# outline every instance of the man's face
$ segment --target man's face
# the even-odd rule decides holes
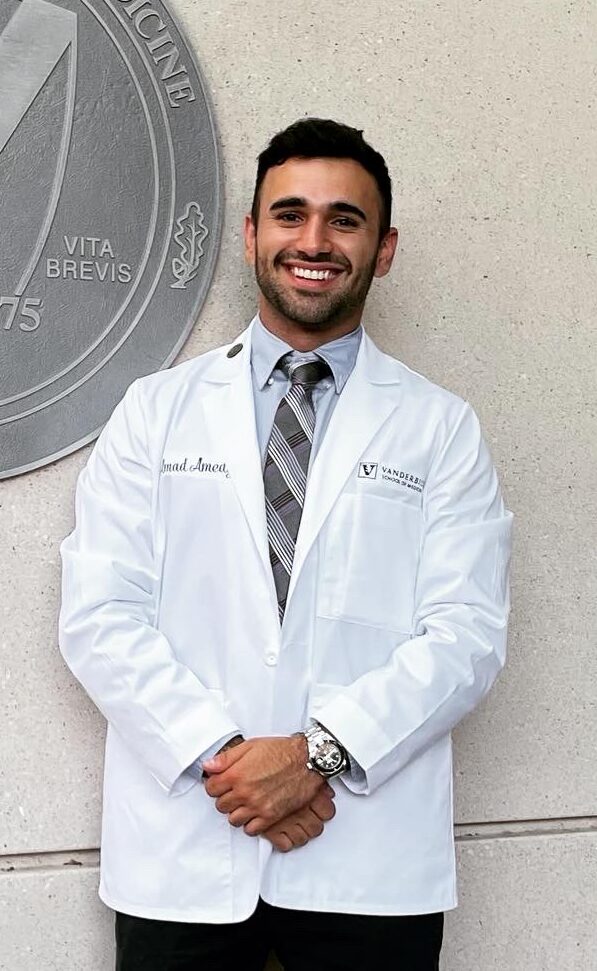
[[[255,268],[257,282],[261,292],[260,310],[265,323],[277,322],[313,332],[336,330],[348,331],[358,324],[373,277],[385,275],[390,268],[397,241],[397,230],[391,230],[380,242],[379,235],[381,202],[375,179],[358,163],[350,159],[290,159],[285,164],[268,169],[261,187],[258,226],[247,216],[245,223],[246,258]]]

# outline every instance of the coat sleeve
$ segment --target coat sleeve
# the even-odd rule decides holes
[[[494,467],[482,437],[476,414],[466,403],[438,451],[426,482],[423,505],[423,533],[411,638],[397,646],[385,666],[371,670],[333,696],[314,716],[345,745],[367,777],[363,785],[352,783],[349,775],[341,778],[356,793],[369,794],[454,727],[485,696],[505,662],[509,594],[508,581],[512,515],[504,507]]]
[[[133,383],[107,423],[76,486],[76,528],[61,544],[63,571],[59,637],[60,649],[68,665],[112,727],[164,788],[176,796],[196,783],[185,769],[220,737],[241,731],[224,709],[188,667],[178,661],[174,649],[156,626],[156,592],[159,579],[154,565],[152,520],[153,480],[139,382]]]

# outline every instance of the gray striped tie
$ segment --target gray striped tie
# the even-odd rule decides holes
[[[291,380],[291,387],[278,406],[268,445],[264,474],[264,485],[270,557],[278,600],[280,623],[283,619],[297,536],[305,498],[307,475],[315,425],[315,414],[312,399],[312,388],[331,371],[323,359],[293,364],[287,355],[277,364]]]

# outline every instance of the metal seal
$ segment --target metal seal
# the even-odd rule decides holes
[[[0,478],[40,467],[94,439],[133,379],[169,365],[188,337],[208,290],[216,260],[221,228],[220,167],[212,114],[197,62],[163,2],[152,0],[5,0],[0,11],[0,226]]]

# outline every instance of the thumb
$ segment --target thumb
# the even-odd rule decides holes
[[[238,760],[243,753],[244,747],[243,742],[221,751],[211,758],[202,762],[203,769],[209,773],[220,773],[225,771]]]

